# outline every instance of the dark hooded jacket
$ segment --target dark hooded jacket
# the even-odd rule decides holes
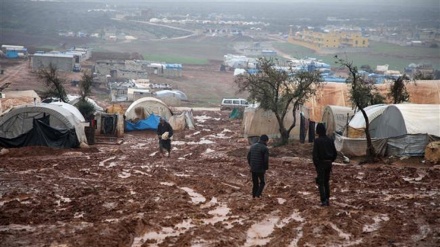
[[[260,141],[252,145],[247,155],[247,160],[252,172],[265,172],[269,167],[269,152],[268,148],[266,144]]]

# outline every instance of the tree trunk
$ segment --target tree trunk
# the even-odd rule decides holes
[[[288,144],[289,136],[289,132],[283,127],[284,128],[280,128],[281,140],[281,141],[280,145],[284,145]]]
[[[371,137],[369,129],[369,120],[367,115],[364,109],[363,108],[359,108],[361,111],[365,121],[366,126],[365,129],[365,133],[367,141],[366,157],[366,161],[369,162],[374,161],[376,158],[376,152],[374,147],[372,143]]]

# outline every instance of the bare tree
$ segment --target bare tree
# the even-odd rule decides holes
[[[64,84],[64,80],[63,79],[59,77],[57,67],[50,63],[48,68],[39,70],[37,74],[39,79],[43,80],[47,88],[46,90],[42,92],[42,97],[44,98],[55,97],[60,99],[60,100],[64,102],[68,102],[67,95],[67,94],[63,85]]]
[[[90,74],[92,73],[84,72],[82,76],[82,78],[79,84],[80,90],[80,97],[81,95],[79,102],[75,105],[85,118],[88,119],[91,117],[94,112],[95,108],[94,107],[91,103],[87,101],[87,97],[90,96],[92,88],[93,82],[93,76]]]
[[[254,101],[259,102],[261,107],[265,110],[270,110],[275,114],[279,127],[281,138],[280,145],[284,145],[288,143],[291,130],[296,126],[296,113],[297,109],[316,93],[316,89],[320,86],[322,82],[320,73],[318,71],[308,72],[299,72],[295,73],[291,70],[284,70],[277,67],[273,59],[259,58],[259,71],[256,73],[248,73],[236,77],[235,81],[239,88],[238,92],[249,92],[249,101]],[[289,111],[289,106],[293,106],[291,114],[293,114],[293,123],[287,126],[284,125],[284,120]]]
[[[377,159],[377,154],[375,149],[372,143],[371,137],[369,129],[369,119],[364,108],[370,105],[377,103],[378,99],[382,98],[375,87],[373,82],[367,80],[358,73],[358,68],[351,63],[336,56],[334,57],[338,60],[336,62],[347,68],[349,72],[349,76],[346,81],[350,86],[350,99],[353,104],[362,114],[364,118],[366,127],[365,128],[365,133],[367,141],[366,159],[365,162],[375,162]]]

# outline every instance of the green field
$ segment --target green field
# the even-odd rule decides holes
[[[392,44],[377,42],[371,42],[368,51],[353,52],[347,53],[339,53],[323,55],[317,53],[310,49],[288,43],[277,42],[273,44],[276,49],[293,57],[299,58],[312,57],[319,59],[332,66],[336,66],[334,57],[335,55],[346,60],[351,61],[357,66],[368,65],[374,69],[378,65],[389,64],[389,69],[403,71],[405,67],[412,63],[419,64],[423,63],[432,65],[436,69],[440,69],[440,48],[416,47],[394,45]]]

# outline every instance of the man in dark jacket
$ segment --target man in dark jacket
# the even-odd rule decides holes
[[[329,206],[330,190],[329,181],[332,168],[332,162],[334,162],[337,157],[337,152],[334,143],[334,141],[327,136],[325,127],[323,123],[317,123],[316,131],[319,137],[314,140],[313,153],[313,162],[315,166],[317,173],[317,177],[316,181],[318,185],[320,196],[321,206]]]
[[[157,128],[157,133],[159,140],[159,151],[162,156],[163,154],[163,150],[164,148],[167,152],[167,157],[170,157],[171,145],[171,141],[170,139],[173,135],[173,129],[170,124],[166,122],[164,118],[160,117],[160,121]]]
[[[249,164],[252,175],[252,183],[253,181],[252,194],[253,198],[260,197],[264,188],[265,184],[265,173],[268,169],[269,161],[269,151],[267,145],[269,139],[267,135],[261,135],[258,142],[252,145],[247,155],[248,164]]]

